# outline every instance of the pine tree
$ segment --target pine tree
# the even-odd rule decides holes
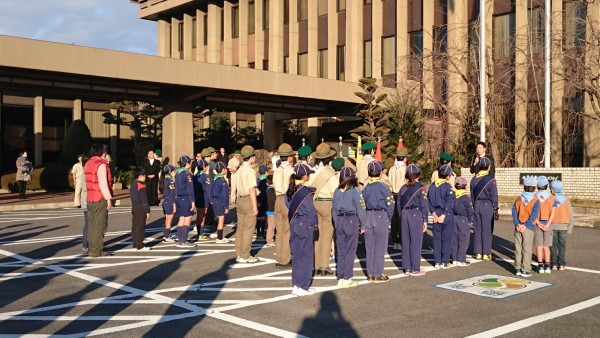
[[[390,129],[386,121],[390,115],[382,104],[387,98],[387,94],[383,93],[377,93],[379,87],[375,78],[363,78],[359,80],[359,87],[364,91],[360,92],[355,92],[355,95],[362,99],[364,103],[363,107],[357,112],[357,116],[363,119],[363,125],[353,130],[351,136],[357,139],[360,136],[364,142],[371,142],[376,143],[380,138],[382,150],[388,143],[388,134]]]

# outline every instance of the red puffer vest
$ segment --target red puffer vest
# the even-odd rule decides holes
[[[87,192],[87,202],[98,202],[103,200],[104,198],[100,189],[99,184],[97,172],[100,165],[105,163],[107,171],[107,180],[111,194],[112,196],[112,174],[110,171],[108,164],[105,160],[98,156],[94,156],[89,159],[84,168],[85,180]]]

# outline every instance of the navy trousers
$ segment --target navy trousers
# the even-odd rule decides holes
[[[451,251],[452,247],[452,243],[454,236],[454,224],[453,215],[446,215],[446,217],[443,224],[437,223],[433,223],[433,237],[434,259],[435,264],[443,263],[444,264],[448,263],[450,260]]]
[[[468,218],[464,216],[454,215],[455,232],[452,247],[452,259],[459,262],[466,262],[466,254],[469,244],[470,228]]]
[[[336,273],[338,279],[349,279],[353,277],[354,261],[358,244],[359,222],[357,215],[350,215],[348,216],[343,216],[339,218],[341,224],[336,224],[336,234],[337,260]]]
[[[367,265],[367,272],[369,276],[380,276],[383,274],[384,266],[384,256],[387,250],[388,238],[388,226],[390,221],[388,218],[386,211],[367,210],[366,224],[364,238],[365,236],[365,242]]]
[[[314,248],[313,238],[312,233],[315,231],[310,231],[310,235],[306,235],[307,230],[293,229],[296,227],[306,227],[306,224],[298,225],[291,223],[290,226],[290,238],[289,243],[292,255],[293,255],[292,276],[292,285],[307,290],[310,288],[313,272]]]
[[[423,225],[423,217],[421,211],[418,209],[410,209],[402,211],[401,220],[402,244],[402,265],[403,269],[413,271],[420,271],[421,247],[422,249],[423,233],[422,229]]]
[[[475,202],[474,237],[474,254],[491,254],[492,246],[492,233],[491,229],[494,211],[491,201],[485,200],[479,200]]]

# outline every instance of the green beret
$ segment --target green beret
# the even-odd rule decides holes
[[[444,152],[440,154],[440,159],[451,162],[454,162],[454,158],[449,154]]]
[[[371,142],[366,142],[366,143],[362,145],[362,150],[365,151],[369,151],[375,148],[376,147],[375,143]]]
[[[241,150],[235,150],[235,154],[241,154]]]
[[[341,170],[342,167],[344,167],[345,161],[343,158],[335,158],[337,159],[333,160],[331,164],[333,169],[337,171]]]
[[[160,149],[156,149],[154,152],[156,155],[161,156],[162,156],[162,150]]]
[[[308,146],[303,146],[298,149],[298,155],[301,157],[307,157],[312,153],[312,149]]]

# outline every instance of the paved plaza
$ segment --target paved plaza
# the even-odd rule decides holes
[[[568,239],[567,270],[549,275],[534,275],[529,281],[513,276],[511,264],[513,250],[511,224],[505,220],[496,224],[493,262],[476,262],[468,267],[457,267],[445,270],[433,270],[430,231],[426,236],[423,248],[423,265],[428,272],[425,277],[407,277],[400,272],[401,253],[389,247],[385,270],[392,280],[382,284],[367,284],[364,274],[365,264],[362,245],[355,263],[355,274],[360,282],[359,288],[338,289],[335,277],[315,277],[316,295],[297,297],[291,295],[291,270],[275,270],[275,249],[264,247],[265,241],[254,241],[253,253],[262,260],[258,264],[248,265],[234,263],[234,244],[217,244],[212,240],[200,243],[196,248],[182,249],[159,241],[162,211],[154,208],[145,234],[152,251],[138,252],[131,248],[129,228],[131,220],[130,208],[118,207],[111,210],[105,244],[114,257],[89,259],[81,249],[82,212],[77,209],[64,209],[6,212],[0,214],[0,333],[4,336],[31,334],[41,336],[180,337],[298,336],[317,337],[462,337],[466,336],[581,337],[597,336],[600,322],[600,252],[597,248],[600,237],[599,229],[577,227]],[[226,232],[235,239],[234,227],[229,225]]]

